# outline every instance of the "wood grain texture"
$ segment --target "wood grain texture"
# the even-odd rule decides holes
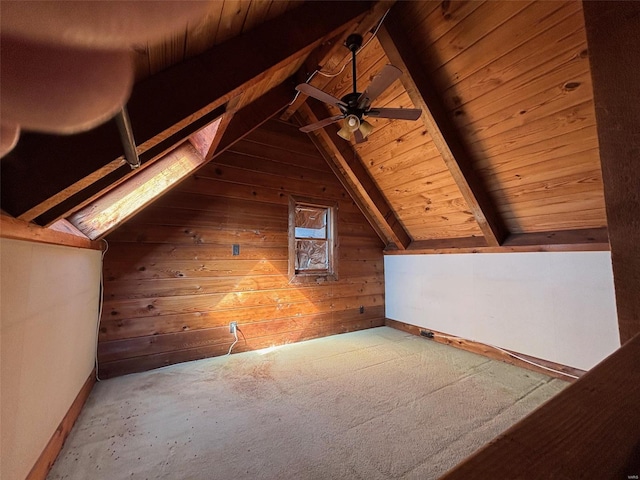
[[[103,167],[82,178],[68,187],[63,189],[22,214],[18,218],[27,221],[31,221],[35,219],[57,205],[68,199],[88,186],[107,175],[119,169],[126,172],[124,156],[110,162]]]
[[[250,93],[255,86],[264,92],[295,72],[304,58],[326,38],[330,38],[347,29],[359,20],[371,6],[369,2],[350,2],[342,5],[332,2],[310,2],[295,10],[303,17],[314,18],[314,22],[302,22],[290,11],[241,35],[213,47],[201,54],[159,72],[135,84],[127,106],[139,154],[143,155],[163,145],[170,149],[194,133],[190,126],[241,93]],[[15,216],[21,215],[72,185],[99,170],[122,155],[117,129],[110,122],[89,132],[67,137],[36,135],[23,136],[19,145],[3,162],[2,189],[2,202],[8,212]],[[37,223],[45,224],[61,217],[48,215]],[[66,198],[67,204],[62,216],[78,204],[69,205],[74,196]],[[196,130],[213,120],[209,119]],[[53,155],[57,162],[50,162]]]
[[[595,229],[583,229],[516,234],[512,234],[505,240],[501,246],[488,247],[483,238],[475,237],[415,241],[404,251],[389,248],[385,249],[385,254],[445,254],[468,253],[499,253],[522,252],[552,252],[575,251],[610,251],[607,228],[597,228]]]
[[[85,207],[92,202],[128,180],[173,150],[186,139],[181,135],[190,135],[214,121],[224,113],[226,106],[222,106],[207,113],[178,133],[166,137],[158,144],[139,155],[141,166],[133,171],[124,161],[118,160],[121,168],[101,170],[92,173],[71,186],[60,191],[58,195],[46,200],[41,206],[47,208],[35,219],[36,223],[47,226],[70,215],[74,212]],[[78,141],[84,146],[76,145],[78,152],[91,148],[90,144],[83,144],[89,139],[81,135],[82,139]],[[73,145],[73,139],[77,137],[70,137]],[[101,148],[98,141],[97,149]],[[73,158],[78,153],[74,151]],[[115,161],[108,164],[113,166]]]
[[[349,195],[365,217],[380,239],[386,245],[393,241],[389,235],[376,217],[375,213],[372,208],[359,192],[356,184],[347,177],[342,169],[334,162],[330,152],[323,142],[314,135],[310,135],[309,137],[314,145],[318,150],[322,154],[334,175],[338,178]],[[303,117],[300,113],[296,112],[295,117],[299,124],[304,124]]]
[[[238,321],[240,340],[233,351],[242,351],[380,325],[384,323],[384,266],[381,242],[319,154],[311,155],[310,140],[293,125],[271,119],[221,154],[197,173],[109,235],[110,250],[104,259],[105,301],[99,334],[99,363],[101,376],[109,377],[213,355],[226,354],[234,338],[229,333],[229,322]],[[338,264],[339,280],[308,284],[290,284],[288,274],[288,204],[289,194],[328,200],[338,204]],[[305,151],[305,168],[298,163],[293,152],[283,156],[290,143],[292,151]],[[232,255],[232,244],[240,245],[240,256]],[[251,149],[255,144],[265,146],[258,153]],[[211,177],[224,178],[223,182],[209,181]]]
[[[164,37],[143,45],[136,45],[134,49],[134,61],[137,81],[143,80],[153,73],[166,69],[176,63],[193,57],[241,33],[247,32],[289,10],[301,5],[302,1],[296,0],[287,1],[259,0],[217,0],[208,3],[208,7],[203,13],[201,18],[188,24],[186,28],[168,33]]]
[[[242,328],[240,325],[238,329],[240,341],[232,350],[237,353],[265,348],[317,338],[340,333],[345,333],[384,325],[384,317],[378,317],[371,319],[335,321],[330,324],[325,321],[325,327],[313,327],[282,333],[270,334],[253,338],[242,335]],[[225,343],[195,346],[187,349],[160,353],[140,357],[126,358],[106,364],[101,374],[110,377],[122,375],[134,372],[143,371],[180,362],[188,361],[227,354],[234,337]],[[223,328],[228,337],[228,325]]]
[[[422,66],[412,80],[425,75],[433,88],[425,90],[443,104],[444,115],[468,150],[472,166],[508,231],[517,234],[606,227],[589,65],[581,2],[571,1],[548,2],[521,2],[499,5],[488,2],[453,2],[437,5],[426,2],[397,2],[392,11],[402,12],[396,20],[390,15],[387,28],[399,23],[402,35],[411,39],[407,59]],[[444,165],[427,128],[415,128],[407,122],[377,122],[368,142],[354,146],[400,220],[415,241],[478,236],[470,228],[462,213],[472,211],[451,178],[444,177],[440,165]],[[366,85],[371,73],[385,63],[398,63],[395,58],[384,59],[372,51],[362,53],[358,61],[358,84]],[[387,105],[411,107],[414,102],[405,103],[407,95],[392,85],[387,96],[379,98]],[[334,82],[334,94],[349,88],[346,76]],[[379,41],[375,38],[367,48],[375,50]],[[383,43],[385,34],[382,29],[377,35]]]
[[[418,336],[423,336],[420,332],[429,332],[433,334],[432,338],[424,337],[426,341],[433,341],[478,354],[523,368],[567,381],[572,383],[586,373],[585,371],[546,360],[530,356],[509,350],[502,350],[493,346],[477,342],[427,328],[421,327],[386,318],[385,325]]]
[[[148,168],[143,170],[93,203],[73,214],[69,219],[72,224],[92,240],[100,239],[123,222],[145,207],[204,164],[205,160],[188,141],[181,145]],[[220,123],[218,119],[215,128]]]
[[[250,133],[279,112],[290,102],[293,87],[292,82],[285,81],[272,89],[254,101],[235,112],[230,122],[220,140],[217,147],[210,157],[213,158]]]
[[[67,233],[78,236],[82,238],[89,238],[66,219],[62,219],[47,227],[49,229],[62,232]]]
[[[466,151],[468,172],[461,176],[449,174],[442,144],[423,123],[368,118],[375,128],[365,143],[352,145],[390,210],[391,231],[363,200],[356,200],[381,238],[388,242],[403,231],[413,241],[491,236],[491,215],[495,215],[510,234],[524,234],[603,228],[607,225],[590,59],[581,1],[571,0],[503,2],[464,1],[440,2],[311,2],[259,0],[212,2],[202,18],[152,44],[132,46],[139,74],[129,110],[144,167],[211,122],[217,107],[227,110],[223,120],[232,122],[231,114],[245,109],[246,119],[236,117],[222,142],[224,148],[278,107],[259,105],[277,88],[286,97],[284,81],[304,82],[319,66],[327,76],[317,73],[310,82],[339,97],[353,88],[349,52],[341,43],[353,30],[364,34],[365,45],[357,54],[357,81],[362,91],[386,63],[403,63],[411,67],[413,86],[396,81],[375,100],[376,107],[411,108],[422,100],[440,105],[439,124],[451,152]],[[51,137],[25,132],[16,148],[3,158],[0,194],[3,208],[13,215],[45,226],[90,204],[131,175],[122,162],[117,129],[108,123],[91,132],[65,137]],[[306,181],[313,195],[339,196],[338,191],[311,176],[312,170],[329,172],[327,164],[317,169],[304,165],[314,146],[296,141],[267,143],[263,137],[280,133],[261,129],[223,166],[188,182],[192,194],[205,196],[205,189],[218,189],[230,195],[272,202],[280,195],[276,169],[286,163],[308,169],[296,176],[284,173],[293,190],[304,190]],[[380,18],[391,4],[393,8],[384,23],[400,32],[395,39],[401,59],[384,51],[385,28],[373,34]],[[257,185],[252,163],[264,161],[266,183]],[[284,116],[290,115],[304,99],[300,95]],[[455,183],[467,174],[469,187]],[[488,210],[483,219],[476,205]]]
[[[621,479],[635,478],[640,473],[640,439],[637,426],[640,422],[640,404],[637,400],[640,396],[640,335],[637,335],[618,350],[564,390],[442,477],[446,480],[469,479],[506,478],[514,479],[547,478],[569,479],[576,478]]]
[[[353,145],[371,176],[389,203],[398,219],[414,240],[459,237],[482,234],[469,209],[423,123],[369,118],[374,127],[366,142]],[[358,84],[365,88],[377,72],[390,61],[385,55],[378,39],[374,37],[358,56]],[[414,108],[413,104],[400,81],[396,81],[375,102],[376,106],[395,108]],[[351,73],[335,83],[335,87],[342,90],[331,92],[339,95],[350,88]]]
[[[62,231],[41,227],[32,223],[28,223],[18,219],[13,218],[7,215],[0,215],[0,237],[4,238],[67,246],[91,249],[97,250],[101,250],[101,244],[84,237]]]
[[[64,444],[64,443],[81,411],[96,381],[96,373],[94,369],[87,379],[61,422],[36,462],[27,476],[25,480],[44,480],[59,454]]]
[[[362,18],[358,24],[315,49],[306,60],[304,66],[304,72],[300,72],[300,78],[308,77],[308,72],[313,72],[313,77],[309,79],[307,83],[321,90],[328,89],[333,76],[350,60],[351,52],[345,47],[345,42],[348,35],[356,33],[363,36],[363,42],[369,41],[372,31],[395,2],[395,0],[383,0],[376,2],[370,11]],[[281,119],[286,121],[290,119],[302,103],[306,102],[307,96],[301,93],[283,112]],[[318,74],[319,70],[329,76]]]
[[[401,14],[392,9],[387,24],[380,30],[379,37],[386,54],[393,63],[407,73],[400,78],[414,104],[422,109],[422,121],[429,132],[462,195],[490,246],[499,246],[507,235],[508,231],[498,211],[485,186],[473,167],[473,161],[463,140],[450,120],[430,80],[424,72],[425,68],[415,57],[407,36],[399,19]]]
[[[355,193],[368,211],[372,214],[378,227],[385,232],[386,238],[393,242],[397,247],[402,249],[408,246],[411,239],[389,205],[364,166],[361,160],[350,145],[337,136],[338,126],[330,125],[322,129],[319,129],[309,134],[315,136],[318,145],[332,160],[338,169],[345,178],[345,182],[352,185]],[[302,119],[309,124],[327,116],[327,110],[315,104],[304,104],[299,110]]]
[[[636,73],[640,68],[640,4],[633,2],[585,2],[584,6],[594,90],[607,218],[610,238],[620,337],[623,344],[640,331],[640,257],[637,250],[640,239],[640,223],[638,213],[640,209],[640,172],[638,165],[640,146],[640,110],[636,101],[640,96],[640,86]]]
[[[228,96],[234,96],[249,89],[286,65],[307,54],[327,37],[343,30],[349,26],[368,10],[369,4],[363,1],[339,6],[327,1],[302,5],[296,12],[314,19],[313,23],[296,22],[289,12],[240,36],[235,37],[226,42],[137,84],[132,93],[128,108],[134,130],[140,138],[141,147],[163,132],[182,129],[185,123],[190,123]],[[156,109],[150,116],[149,105],[155,105]],[[233,75],[220,74],[221,68]],[[281,31],[287,31],[289,35],[282,36]]]

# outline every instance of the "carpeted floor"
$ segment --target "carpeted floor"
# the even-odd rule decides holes
[[[385,327],[329,337],[258,352],[250,352],[187,363],[104,381],[96,385],[48,478],[53,479],[172,479],[208,480],[213,479],[435,479],[566,386],[564,382]]]

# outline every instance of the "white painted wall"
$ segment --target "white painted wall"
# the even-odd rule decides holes
[[[489,344],[581,369],[588,370],[620,346],[618,332],[610,252],[564,252],[548,253],[527,253],[430,255],[385,255],[385,298],[387,318]]]
[[[0,376],[1,452],[0,478],[4,480],[24,480],[93,369],[98,310],[101,255],[99,251],[4,239],[0,239]]]

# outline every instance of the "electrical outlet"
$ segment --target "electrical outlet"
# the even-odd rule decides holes
[[[237,322],[234,321],[229,324],[230,328],[230,333],[236,333],[237,327]]]
[[[430,331],[420,329],[420,335],[427,338],[434,338],[434,333]]]
[[[359,308],[359,313],[362,314],[364,313],[364,306],[361,305]]]

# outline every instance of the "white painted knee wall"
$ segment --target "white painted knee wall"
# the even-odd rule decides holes
[[[94,364],[101,264],[101,251],[42,244],[16,240],[0,239],[1,281],[0,285],[1,403],[1,446],[0,479],[5,480],[24,480],[52,436],[92,371]]]
[[[385,298],[387,318],[493,345],[584,370],[588,370],[620,346],[617,323],[610,252],[536,252],[528,253],[429,255],[385,255]]]

